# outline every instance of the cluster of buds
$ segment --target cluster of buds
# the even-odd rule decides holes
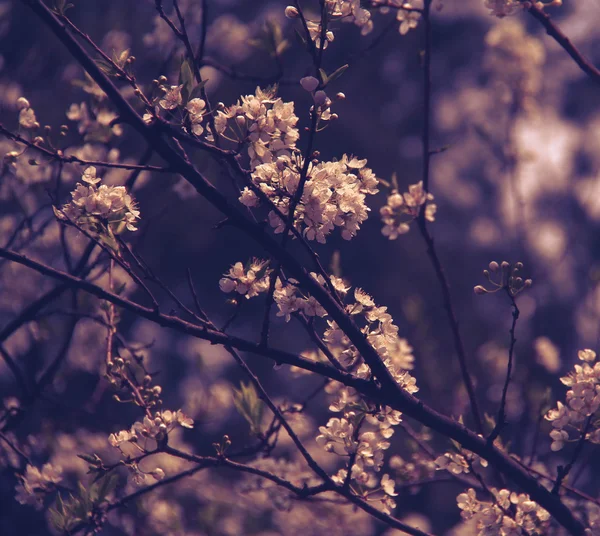
[[[110,384],[118,392],[114,395],[114,399],[119,402],[131,402],[139,406],[144,407],[149,409],[158,406],[162,404],[161,396],[162,392],[162,388],[158,385],[152,385],[152,376],[146,371],[141,356],[134,356],[134,359],[125,358],[117,356],[107,362],[107,368],[106,377]]]
[[[519,276],[519,272],[523,269],[523,263],[519,262],[513,265],[504,260],[500,265],[494,261],[489,264],[489,270],[484,270],[483,272],[493,288],[486,288],[481,285],[474,286],[474,292],[479,295],[497,292],[501,290],[506,290],[512,298],[522,291],[532,285],[532,279],[525,280]]]
[[[331,113],[331,106],[334,101],[340,101],[346,98],[344,93],[338,92],[335,96],[334,100],[330,99],[324,89],[324,85],[334,79],[341,75],[347,66],[345,66],[328,76],[325,75],[325,80],[319,81],[316,77],[310,76],[305,77],[300,80],[300,84],[303,89],[311,94],[314,102],[314,106],[311,110],[316,109],[318,116],[320,122],[337,120],[339,116],[335,113]]]

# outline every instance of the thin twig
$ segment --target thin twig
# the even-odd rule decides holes
[[[434,241],[427,227],[427,222],[425,217],[426,205],[423,205],[417,219],[418,227],[428,249],[428,254],[441,287],[444,304],[452,332],[456,354],[458,358],[462,378],[469,398],[471,411],[477,432],[483,435],[483,426],[473,383],[468,368],[464,345],[460,332],[458,322],[451,298],[449,285],[446,276],[435,248]],[[423,57],[423,86],[424,100],[423,104],[422,147],[422,176],[423,188],[427,193],[429,190],[430,168],[430,160],[431,154],[430,145],[431,97],[431,23],[430,16],[431,0],[425,0],[422,15],[425,37]]]
[[[506,404],[508,389],[510,384],[513,366],[514,350],[516,342],[515,331],[520,312],[515,299],[508,289],[505,290],[511,302],[512,310],[512,322],[510,330],[510,344],[508,357],[507,370],[505,381],[503,387],[500,405],[497,416],[497,421],[494,428],[487,439],[491,444],[497,438],[505,425],[507,424],[506,419]]]
[[[535,2],[530,2],[530,6],[528,10],[531,15],[543,25],[549,35],[564,49],[580,68],[580,69],[596,82],[600,82],[600,69],[596,68],[578,49],[570,40],[552,21],[549,15],[541,9],[537,7]]]

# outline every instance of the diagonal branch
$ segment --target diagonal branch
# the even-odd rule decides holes
[[[548,35],[549,35],[564,49],[580,68],[584,72],[595,82],[600,83],[600,69],[596,68],[578,49],[571,41],[552,21],[549,15],[536,6],[534,2],[531,2],[531,6],[528,9],[529,13],[544,26]]]

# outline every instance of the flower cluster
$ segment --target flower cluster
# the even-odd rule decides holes
[[[394,470],[397,477],[401,480],[407,482],[414,482],[431,478],[433,477],[437,468],[436,463],[429,458],[429,456],[419,451],[412,453],[408,461],[398,455],[392,456],[389,461],[390,468]]]
[[[242,142],[248,142],[248,153],[250,157],[251,170],[261,164],[274,162],[280,156],[290,156],[296,147],[296,143],[299,137],[299,132],[296,126],[298,118],[294,113],[294,102],[285,102],[275,96],[275,88],[270,88],[263,90],[257,87],[254,95],[243,96],[236,104],[218,111],[215,116],[215,127],[218,134],[237,143]]]
[[[361,35],[367,35],[372,31],[373,25],[370,12],[362,7],[360,0],[325,0],[325,7],[327,11],[328,20],[348,23],[352,23],[361,29]],[[321,45],[321,38],[322,28],[319,22],[306,19],[306,21],[310,36],[318,49]],[[297,8],[293,6],[287,6],[285,10],[286,17],[293,19],[299,17],[299,12]],[[323,44],[323,49],[327,48],[328,44],[334,40],[334,33],[330,30],[326,30],[326,38]]]
[[[284,317],[288,323],[292,314],[297,312],[301,312],[307,317],[322,317],[326,316],[326,312],[315,298],[301,291],[296,280],[292,279],[288,279],[285,284],[278,277],[273,295],[273,298],[278,307],[277,316]],[[325,281],[323,277],[314,273],[309,274],[318,281],[323,286],[325,286]]]
[[[421,13],[419,11],[415,10],[415,6],[407,2],[408,3],[403,3],[402,7],[397,11],[396,18],[400,22],[399,31],[401,35],[405,35],[412,29],[416,28],[421,17]]]
[[[269,276],[272,270],[268,269],[268,261],[256,259],[253,259],[245,266],[240,262],[235,263],[219,282],[220,289],[226,293],[236,292],[248,299],[252,298],[263,292],[267,291],[269,287]]]
[[[366,196],[377,193],[378,180],[370,168],[366,168],[366,161],[344,155],[341,160],[332,162],[310,163],[307,168],[302,196],[294,210],[294,224],[296,229],[302,232],[307,239],[325,243],[327,237],[336,226],[340,228],[344,239],[349,240],[354,237],[360,226],[367,219],[369,210],[365,202]],[[278,158],[275,162],[258,165],[252,174],[252,181],[255,187],[260,189],[275,205],[282,214],[287,215],[303,175],[304,161],[300,158]],[[287,224],[274,210],[269,213],[269,220],[276,233],[283,233],[286,229]],[[247,188],[242,193],[239,201],[248,206],[257,206],[258,198],[251,189]]]
[[[539,506],[525,494],[518,494],[505,489],[498,490],[493,487],[491,490],[495,498],[494,502],[485,502],[478,500],[474,489],[470,488],[467,492],[462,493],[457,496],[457,503],[464,520],[475,518],[478,536],[493,534],[516,536],[524,533],[529,534],[545,534],[550,520],[550,514]]]
[[[395,506],[394,480],[386,473],[380,479],[377,475],[383,466],[385,451],[389,448],[394,429],[401,421],[401,413],[389,407],[372,403],[357,394],[354,389],[332,381],[325,390],[332,396],[329,410],[335,413],[341,413],[341,417],[330,418],[326,426],[322,427],[316,441],[328,451],[345,458],[349,457],[350,462],[333,477],[334,481],[340,484],[351,482],[354,487],[361,490],[368,500],[376,502],[383,511],[390,513]],[[349,290],[340,279],[332,278],[332,282],[337,292],[349,302],[345,307],[345,311],[363,325],[362,329],[371,345],[376,349],[385,365],[398,384],[410,393],[418,391],[414,378],[407,372],[413,367],[412,349],[405,340],[398,337],[398,330],[385,307],[378,307],[367,293],[360,289],[355,289],[352,300],[347,300]],[[351,369],[358,378],[371,379],[371,371],[356,349],[334,321],[328,320],[328,327],[323,338],[332,357],[347,369]]]
[[[155,95],[153,99],[153,110],[147,110],[143,117],[144,122],[150,124],[164,111],[173,113],[176,111],[180,112],[175,116],[181,121],[183,130],[199,137],[205,132],[204,122],[209,113],[206,101],[197,96],[200,90],[203,86],[201,85],[194,87],[188,84],[168,85],[166,76],[161,76],[153,81],[155,89]]]
[[[370,12],[362,7],[360,0],[326,0],[326,6],[329,14],[332,20],[340,20],[343,22],[352,23],[361,29],[361,35],[367,35],[373,30],[373,24]]]
[[[438,457],[435,461],[438,470],[446,470],[454,475],[465,474],[470,473],[472,467],[475,463],[481,467],[487,467],[488,462],[471,452],[460,448],[460,452],[448,452]]]
[[[62,471],[60,467],[54,466],[50,463],[46,463],[41,470],[34,466],[30,465],[26,465],[26,470],[24,475],[20,477],[20,481],[16,486],[16,499],[20,504],[33,506],[38,510],[42,509],[45,495],[49,492],[54,490],[56,486],[62,479]]]
[[[349,467],[340,469],[331,479],[342,486],[348,479],[353,482],[355,486],[367,489],[366,498],[370,501],[376,501],[387,514],[397,505],[393,499],[397,494],[395,490],[395,481],[387,474],[383,474],[379,479],[376,474],[382,469],[384,461],[384,453],[390,446],[389,438],[394,434],[392,427],[397,425],[402,421],[400,412],[388,409],[376,417],[359,411],[346,411],[343,418],[330,418],[326,426],[319,427],[320,435],[315,439],[327,452],[331,452],[345,458],[350,457]]]
[[[66,112],[66,117],[71,121],[78,123],[77,128],[79,134],[84,136],[85,141],[99,143],[108,143],[113,136],[120,136],[123,132],[122,126],[114,121],[118,118],[116,113],[103,105],[101,100],[94,100],[91,108],[84,102],[79,104],[73,103]]]
[[[378,7],[381,13],[388,13],[392,9],[396,9],[396,19],[400,22],[399,31],[401,35],[405,35],[412,29],[416,28],[421,17],[421,12],[423,8],[423,4],[422,0],[415,0],[412,2],[407,2],[404,0],[372,0],[373,7]]]
[[[56,217],[63,221],[69,221],[88,230],[95,232],[107,231],[114,234],[120,234],[125,230],[136,231],[135,223],[140,214],[134,201],[123,186],[96,185],[102,180],[96,174],[96,168],[92,166],[86,169],[82,177],[83,184],[78,184],[76,188],[72,193],[72,202],[63,206],[61,210],[55,210]]]
[[[569,389],[566,395],[566,405],[558,401],[556,409],[551,409],[544,417],[552,423],[553,430],[549,433],[552,439],[551,450],[556,451],[561,450],[566,442],[570,440],[568,429],[573,429],[581,436],[587,427],[587,439],[594,443],[600,443],[600,427],[598,421],[590,421],[590,426],[586,426],[586,420],[591,419],[600,407],[600,362],[596,360],[596,354],[592,349],[579,350],[578,357],[583,363],[574,366],[574,371],[567,376],[560,379]]]
[[[501,18],[507,16],[512,15],[523,9],[523,3],[519,0],[484,0],[485,7],[491,11],[491,15]]]
[[[410,229],[409,223],[418,217],[422,206],[425,205],[425,219],[431,222],[435,221],[435,215],[437,208],[435,204],[428,202],[433,200],[434,196],[423,189],[423,182],[421,182],[409,186],[409,191],[401,194],[395,189],[388,197],[387,204],[380,209],[380,215],[384,226],[382,230],[382,234],[392,240],[397,239],[399,235],[407,233]]]
[[[142,421],[137,422],[128,430],[124,430],[109,435],[108,441],[111,446],[119,448],[122,443],[129,442],[137,442],[141,439],[150,439],[158,441],[164,438],[171,431],[178,426],[192,429],[195,422],[180,410],[175,411],[165,410],[164,411],[156,412],[153,418],[145,416]]]

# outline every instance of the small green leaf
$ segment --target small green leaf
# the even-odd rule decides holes
[[[179,85],[182,85],[182,98],[184,105],[188,102],[193,89],[194,83],[194,76],[190,60],[186,57],[182,62],[180,69],[179,78]]]
[[[112,473],[104,476],[96,483],[94,487],[97,488],[97,500],[96,505],[106,500],[107,496],[115,489],[118,483],[119,479],[118,474]]]
[[[319,71],[321,79],[322,84],[321,82],[322,87],[325,87],[327,84],[329,80],[328,81],[328,76],[325,70],[321,68],[320,67]]]
[[[198,84],[196,85],[190,93],[189,97],[189,101],[195,98],[201,98],[202,94],[202,89],[204,88],[208,81],[208,79],[204,80],[203,80]]]
[[[113,66],[109,63],[103,60],[95,60],[95,62],[102,72],[107,75],[111,76],[116,74]]]
[[[67,10],[74,7],[74,5],[70,3],[67,3],[66,0],[55,0],[55,10],[59,15],[64,16]]]
[[[261,426],[264,409],[264,404],[259,398],[257,393],[253,385],[249,383],[245,385],[242,381],[239,391],[234,389],[234,404],[239,412],[250,425],[252,435],[253,434],[260,434],[261,430]]]
[[[65,526],[65,520],[64,515],[57,511],[56,509],[50,508],[49,511],[49,520],[51,524],[56,530],[60,532],[64,532]]]
[[[328,76],[327,80],[327,84],[334,82],[336,80],[348,69],[349,65],[345,64],[337,69],[331,74]]]

